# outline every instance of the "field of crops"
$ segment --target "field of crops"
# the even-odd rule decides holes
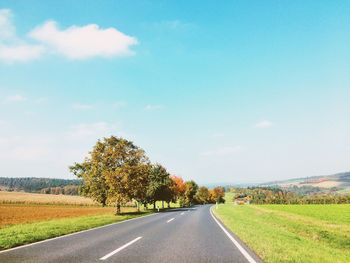
[[[228,227],[253,249],[260,256],[267,262],[349,262],[350,254],[350,205],[244,205],[238,206],[230,202],[231,197],[227,197],[228,202],[224,205],[220,205],[218,210],[214,209],[214,213],[222,220],[224,224]]]
[[[16,192],[12,192],[0,191],[0,204],[38,204],[61,205],[76,205],[87,206],[96,205],[96,203],[91,199],[79,196],[61,195],[39,194],[34,193]]]
[[[121,211],[123,214],[118,216],[114,215],[115,207],[102,207],[97,205],[90,199],[77,196],[52,195],[11,192],[6,192],[0,191],[0,250],[45,239],[62,235],[90,228],[141,216],[150,212],[137,213],[136,208],[132,207],[122,207]]]
[[[8,225],[28,223],[62,218],[75,217],[91,215],[108,214],[113,214],[115,209],[112,207],[83,207],[79,206],[45,205],[29,205],[5,204],[0,206],[0,228]]]

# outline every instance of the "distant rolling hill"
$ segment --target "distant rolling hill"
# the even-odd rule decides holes
[[[331,190],[342,193],[350,193],[350,172],[345,172],[343,173],[339,173],[331,175],[316,176],[300,178],[290,179],[288,180],[274,181],[261,184],[261,186],[278,186],[283,188],[287,188],[295,186],[300,187],[306,186],[307,187],[317,187],[321,189],[327,190]]]

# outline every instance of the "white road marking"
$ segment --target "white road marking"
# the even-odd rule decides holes
[[[105,260],[117,253],[129,246],[141,239],[143,237],[138,237],[133,240],[129,242],[115,250],[111,252],[103,257],[100,258],[100,260]]]
[[[179,215],[184,215],[184,212],[183,212]]]
[[[168,220],[167,223],[168,223],[175,219],[176,218],[172,218]]]
[[[212,209],[210,209],[210,213],[213,218],[215,221],[223,231],[234,244],[243,255],[248,261],[250,263],[257,263],[249,254],[239,243],[222,225],[215,217],[212,212]]]
[[[130,219],[119,222],[109,224],[97,227],[84,230],[77,232],[72,233],[48,239],[32,243],[16,247],[1,251],[0,250],[0,254],[23,248],[39,244],[47,242],[54,240],[63,238],[75,235],[82,233],[91,231],[102,228],[108,227],[114,225],[120,224],[140,219],[151,216],[159,215],[158,213],[155,213],[143,216],[142,216],[135,218]]]

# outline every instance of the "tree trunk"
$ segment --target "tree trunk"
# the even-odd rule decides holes
[[[156,207],[156,201],[154,201],[153,204],[153,208],[155,211]]]
[[[170,208],[170,202],[168,202],[168,208]]]
[[[121,214],[121,208],[120,203],[117,203],[116,207],[117,209],[116,210],[116,214],[119,215]]]
[[[139,202],[137,200],[136,202],[137,208],[137,212],[140,212]]]
[[[162,199],[162,209],[164,209],[164,201]]]

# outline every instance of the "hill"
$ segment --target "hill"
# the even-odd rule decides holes
[[[16,178],[0,177],[0,190],[13,191],[21,191],[33,193],[60,194],[65,194],[74,195],[78,194],[78,188],[81,184],[81,180],[62,179],[42,178],[30,177],[20,178]]]
[[[313,190],[317,192],[329,191],[343,193],[350,193],[350,172],[345,172],[343,173],[339,173],[331,175],[314,176],[310,177],[298,178],[285,180],[275,181],[260,184],[260,186],[278,186],[282,188],[307,189]]]

